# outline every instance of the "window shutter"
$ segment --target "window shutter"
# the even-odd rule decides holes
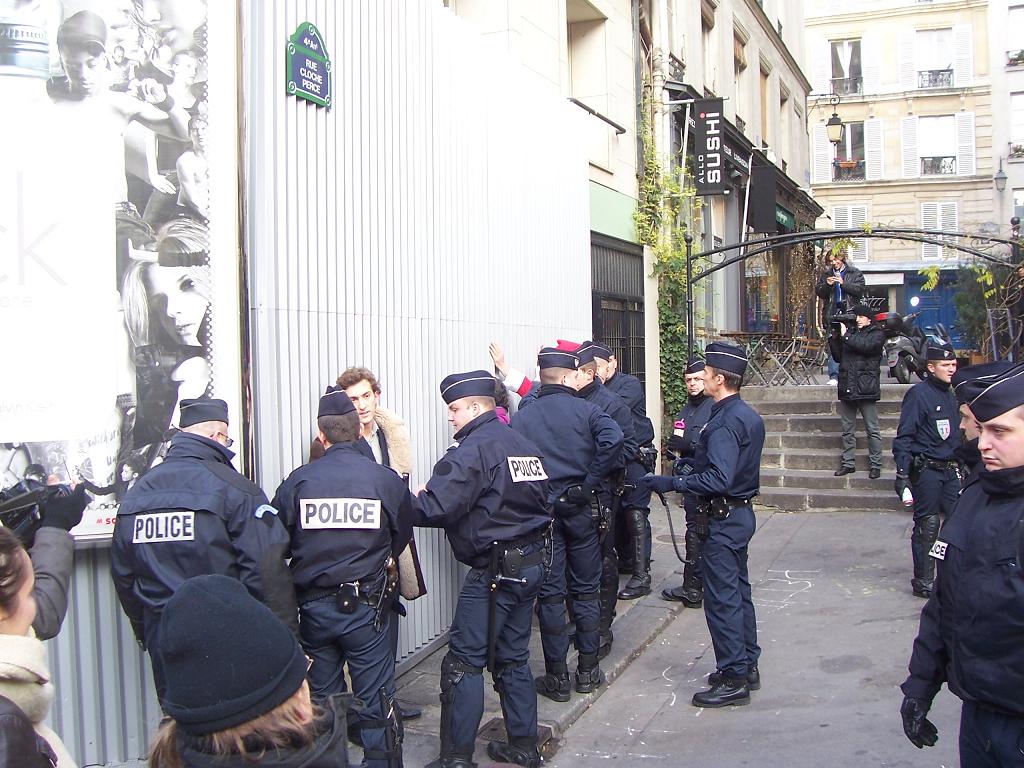
[[[871,37],[861,37],[861,54],[863,81],[863,94],[875,94],[880,92],[880,52],[877,38]]]
[[[884,146],[882,120],[877,118],[873,118],[864,121],[865,165],[865,177],[867,181],[876,181],[884,178]]]
[[[825,124],[818,123],[813,125],[812,160],[812,183],[828,183],[832,181],[831,172],[832,146],[828,139]]]
[[[901,32],[898,41],[899,81],[901,90],[915,90],[917,86],[916,53],[916,34],[914,30]]]
[[[920,160],[918,152],[917,136],[918,118],[914,116],[901,118],[902,167],[902,178],[918,178],[920,174]]]
[[[958,88],[967,87],[971,85],[973,77],[973,48],[972,25],[967,24],[953,26],[954,60],[954,86]]]
[[[833,222],[835,229],[840,230],[850,228],[850,206],[840,206],[838,205],[833,207]]]
[[[924,202],[921,207],[921,218],[922,228],[926,230],[936,230],[940,229],[939,213],[939,204],[934,202]],[[937,259],[940,255],[940,251],[939,246],[929,243],[922,243],[922,257],[925,259]]]
[[[938,204],[939,211],[940,227],[944,232],[953,232],[958,231],[959,227],[958,222],[958,206],[956,201],[946,201]],[[947,257],[951,257],[955,256],[955,251],[949,250],[945,250],[943,255]]]
[[[863,204],[849,205],[849,214],[850,228],[862,228],[867,222],[867,205]],[[867,259],[867,238],[854,238],[851,249],[851,256],[854,260],[861,261]]]
[[[819,94],[828,94],[832,93],[831,82],[831,41],[825,40],[814,43],[812,58],[812,76],[811,80],[813,92]]]
[[[961,112],[956,114],[956,151],[957,175],[964,176],[973,176],[976,172],[975,129],[975,116],[973,112]]]

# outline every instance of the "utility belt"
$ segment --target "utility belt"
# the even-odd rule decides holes
[[[927,469],[942,472],[953,471],[959,475],[960,471],[960,463],[954,460],[946,461],[942,461],[931,459],[921,454],[913,455],[910,467],[910,478],[912,482],[916,482],[919,477],[922,470]]]
[[[521,573],[529,568],[539,564],[547,565],[550,559],[551,541],[551,526],[545,526],[542,530],[510,542],[496,542],[492,545],[490,559],[487,569],[488,576],[492,583],[492,589],[496,589],[502,581],[514,581],[518,583],[525,583]],[[540,544],[538,548],[533,547]]]
[[[313,588],[298,592],[297,601],[300,607],[318,601],[334,597],[338,611],[346,615],[354,613],[360,603],[373,607],[376,614],[374,624],[375,630],[380,631],[385,606],[389,606],[391,599],[395,592],[397,580],[390,577],[387,568],[370,579],[343,583],[335,587]]]
[[[749,507],[751,503],[749,499],[744,499],[736,497],[717,497],[709,499],[699,496],[697,510],[699,523],[702,516],[718,521],[726,520],[734,510]]]

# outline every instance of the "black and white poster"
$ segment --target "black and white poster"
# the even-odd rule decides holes
[[[692,106],[694,121],[695,171],[695,187],[697,195],[722,194],[728,187],[725,174],[724,134],[725,120],[723,114],[723,98],[697,99]]]
[[[205,0],[25,0],[0,19],[19,66],[0,70],[0,90],[9,115],[0,137],[10,158],[0,177],[0,323],[6,336],[4,374],[0,379],[0,489],[33,483],[84,482],[95,499],[75,535],[94,536],[111,532],[117,503],[133,482],[162,460],[176,424],[180,399],[209,395],[225,398],[237,415],[239,383],[237,248],[237,99],[234,78],[237,35],[232,2],[213,7]],[[221,207],[210,204],[219,183]],[[227,72],[221,85],[210,73]]]

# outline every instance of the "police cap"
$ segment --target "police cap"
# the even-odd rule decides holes
[[[349,396],[343,388],[335,386],[328,386],[324,394],[320,397],[318,409],[318,417],[337,415],[344,415],[356,410]]]
[[[604,345],[598,342],[588,340],[582,343],[576,353],[579,359],[579,364],[581,365],[592,362],[596,359],[608,360],[611,355],[610,349]]]
[[[199,423],[214,421],[228,423],[228,405],[223,399],[204,398],[182,399],[180,406],[180,412],[179,427],[183,429]]]
[[[698,373],[705,369],[705,361],[699,358],[694,357],[689,360],[685,369],[685,375],[690,375]]]
[[[976,419],[980,422],[988,421],[1012,409],[1024,404],[1024,364],[1018,364],[994,378],[969,404],[970,408]]]
[[[990,384],[998,377],[1013,367],[1013,363],[1005,361],[997,361],[975,365],[959,369],[954,375],[951,382],[956,398],[961,405],[968,404],[973,400]]]
[[[495,377],[483,370],[476,370],[462,373],[454,373],[444,378],[440,384],[440,392],[445,403],[449,404],[459,399],[467,397],[486,397],[493,398],[495,394]]]
[[[742,376],[746,370],[748,358],[745,350],[741,347],[735,345],[719,342],[713,342],[705,348],[706,365],[714,368],[719,371],[725,371]]]
[[[954,360],[956,359],[956,354],[951,344],[947,342],[938,342],[934,340],[929,340],[927,350],[927,360],[931,362]]]
[[[563,351],[556,348],[546,347],[541,349],[538,355],[538,365],[541,370],[552,368],[563,368],[571,370],[577,370],[579,363],[579,359],[575,353]]]

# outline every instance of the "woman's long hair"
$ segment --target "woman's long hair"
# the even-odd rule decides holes
[[[161,726],[151,746],[149,757],[149,768],[184,768],[179,752],[180,739],[184,739],[196,750],[206,755],[219,756],[235,755],[257,764],[266,753],[277,749],[294,750],[311,744],[317,736],[316,724],[319,714],[316,708],[310,709],[307,685],[304,681],[302,686],[287,700],[273,710],[243,724],[203,736],[180,735],[175,721],[169,720]]]

